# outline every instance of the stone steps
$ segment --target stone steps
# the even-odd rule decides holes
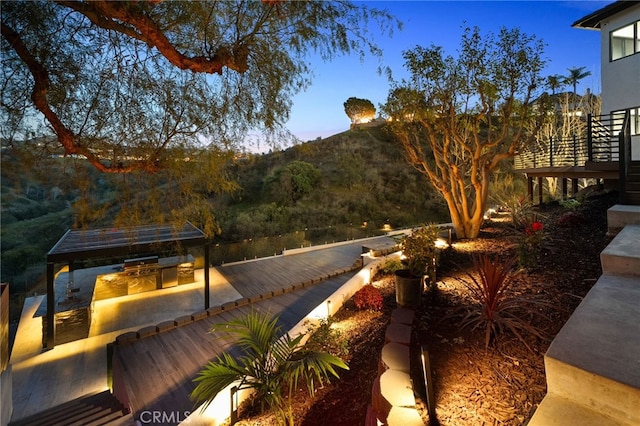
[[[628,225],[624,227],[601,253],[601,259],[602,269],[604,274],[629,275],[640,276],[640,224],[638,225]]]
[[[640,209],[636,206],[615,206],[608,212],[609,228],[621,229],[611,243],[601,254],[603,274],[573,313],[551,344],[545,356],[545,364],[547,383],[547,394],[529,422],[528,426],[550,426],[576,424],[588,426],[595,425],[627,426],[640,425],[640,297]]]
[[[607,210],[607,221],[609,234],[615,235],[627,225],[640,225],[640,206],[632,205],[615,205]]]
[[[131,425],[135,423],[130,415],[126,410],[112,395],[109,391],[105,391],[99,393],[79,398],[28,417],[8,424],[11,426],[47,426],[51,425],[68,426]]]

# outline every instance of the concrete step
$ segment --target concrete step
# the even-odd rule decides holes
[[[601,253],[600,255],[603,274],[628,275],[640,276],[640,225],[626,225],[616,236],[610,243]]]
[[[548,393],[544,398],[527,424],[527,426],[565,426],[569,425],[592,426],[627,426],[627,425],[609,417],[605,413],[601,413],[590,409],[582,405],[577,404],[570,400]]]
[[[623,205],[617,204],[607,210],[608,232],[612,235],[616,234],[627,225],[634,224],[640,224],[640,206],[630,205]]]
[[[552,342],[545,356],[545,364],[548,393],[529,424],[535,426],[560,424],[561,419],[572,419],[572,424],[589,425],[593,424],[610,425],[639,425],[640,421],[640,365],[638,358],[640,351],[640,323],[638,319],[638,307],[640,303],[640,277],[603,275],[587,295]],[[593,417],[593,422],[589,420],[573,422],[574,416],[586,419]],[[603,418],[609,420],[597,422]]]

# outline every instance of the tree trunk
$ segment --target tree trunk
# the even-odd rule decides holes
[[[465,212],[463,206],[455,202],[455,201],[450,194],[444,194],[450,213],[453,225],[457,238],[468,238],[470,239],[477,238],[479,231],[484,219],[484,207],[486,204],[486,196],[481,203],[476,203],[472,206],[470,206],[471,212]]]

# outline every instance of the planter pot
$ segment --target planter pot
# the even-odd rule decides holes
[[[422,293],[423,293],[424,277],[417,277],[410,274],[409,270],[404,269],[395,271],[396,302],[400,306],[410,308],[415,308],[419,305]]]

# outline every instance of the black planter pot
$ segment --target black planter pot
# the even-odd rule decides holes
[[[396,301],[399,306],[410,308],[415,308],[419,305],[424,285],[424,277],[418,277],[411,274],[409,270],[406,269],[396,270],[395,275]]]

